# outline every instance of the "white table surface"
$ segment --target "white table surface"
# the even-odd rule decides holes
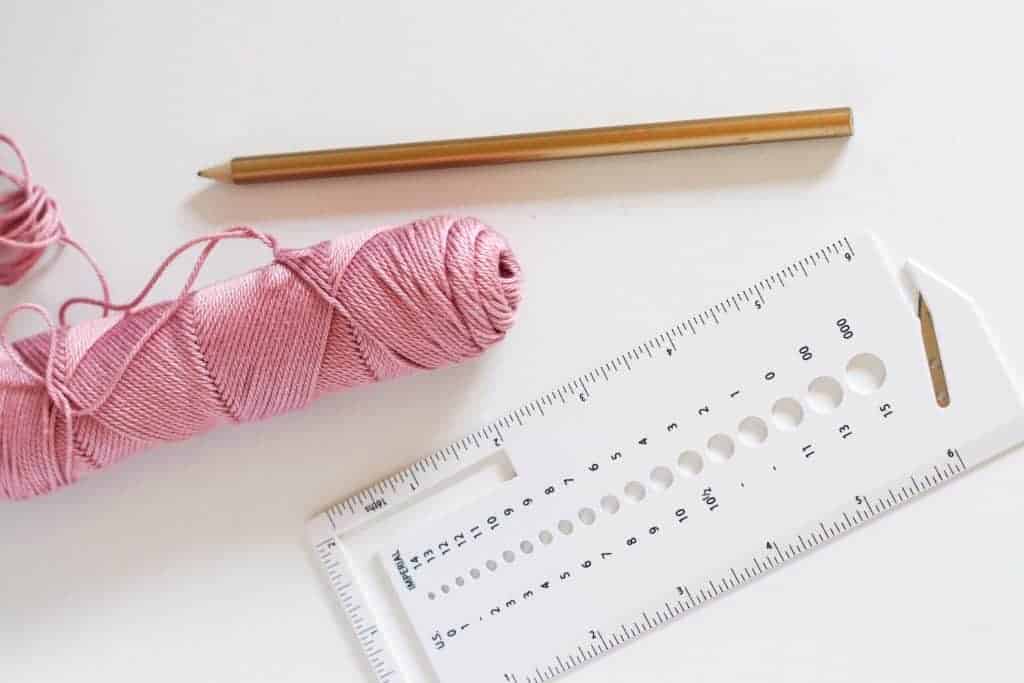
[[[599,360],[702,303],[705,294],[748,279],[743,260],[849,231],[873,228],[900,254],[912,254],[973,293],[987,311],[1011,358],[1024,359],[1018,268],[1024,243],[1020,215],[1021,39],[1013,3],[779,2],[397,2],[68,2],[5,0],[0,15],[0,127],[23,143],[37,177],[60,199],[69,225],[107,269],[117,299],[128,299],[169,249],[192,236],[247,221],[297,246],[369,226],[445,211],[474,213],[508,234],[529,278],[519,322],[506,341],[477,363],[330,397],[303,412],[157,449],[51,497],[0,507],[0,680],[14,682],[364,681],[368,670],[332,608],[303,544],[303,522],[316,511]],[[568,678],[575,683],[645,680],[738,681],[999,681],[1019,678],[1024,460],[1011,454],[951,487]],[[239,188],[213,186],[194,177],[197,167],[240,154],[848,104],[857,112],[854,139]],[[96,291],[84,263],[68,252],[54,270],[0,294],[0,307],[31,299],[53,308],[68,294]],[[234,244],[215,255],[204,281],[225,277],[265,261],[258,247]],[[179,266],[157,287],[160,298],[174,294],[185,272]],[[38,330],[35,320],[18,318],[15,334]]]

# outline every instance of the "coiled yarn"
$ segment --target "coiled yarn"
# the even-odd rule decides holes
[[[134,453],[158,444],[185,439],[222,424],[251,422],[303,407],[324,394],[421,370],[443,367],[475,356],[502,338],[513,323],[520,298],[520,267],[503,237],[475,219],[440,216],[297,249],[282,249],[273,237],[244,226],[191,241],[171,253],[136,298],[122,306],[83,297],[67,300],[56,323],[43,308],[26,303],[13,309],[0,322],[0,497],[19,499],[50,492]],[[194,291],[194,282],[215,245],[237,239],[259,240],[274,254],[272,263],[237,278]],[[31,182],[25,168],[22,199],[6,206],[34,215],[34,224],[0,218],[21,243],[41,246],[68,239],[51,200]],[[141,303],[171,261],[189,249],[203,246],[178,298],[141,308]],[[45,320],[49,331],[11,344],[3,332],[11,317],[21,311],[33,311]],[[63,320],[69,306],[84,303],[102,307],[105,316],[72,327]],[[7,273],[25,272],[24,261]]]

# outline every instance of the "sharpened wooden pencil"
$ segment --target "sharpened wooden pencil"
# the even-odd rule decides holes
[[[852,112],[850,108],[826,109],[544,132],[254,156],[239,157],[197,172],[200,176],[221,182],[241,184],[326,177],[558,159],[820,138],[843,137],[853,135]]]

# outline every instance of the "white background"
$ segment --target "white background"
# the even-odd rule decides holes
[[[844,232],[874,229],[899,253],[913,255],[970,291],[988,312],[1012,359],[1024,356],[1018,273],[1020,254],[1020,22],[1008,3],[634,2],[263,2],[87,3],[5,0],[0,11],[0,128],[23,143],[37,178],[60,199],[68,224],[107,269],[117,299],[129,299],[167,251],[191,236],[246,221],[296,246],[375,225],[444,211],[472,213],[505,232],[521,257],[528,283],[518,325],[500,347],[466,366],[326,398],[303,412],[157,449],[58,494],[30,502],[0,505],[0,680],[20,683],[78,681],[361,681],[369,677],[347,629],[338,622],[301,539],[304,520],[323,507],[615,352],[753,275],[744,261],[788,257],[788,245],[814,244]],[[1018,640],[1024,558],[1019,546],[1024,462],[1012,454],[957,484],[571,677],[571,681],[909,681],[1014,680],[1019,674]],[[211,185],[194,177],[195,169],[240,154],[840,105],[854,106],[858,131],[854,139],[237,188]],[[97,291],[81,260],[67,252],[54,269],[0,295],[0,308],[28,299],[55,308],[66,296]],[[230,245],[212,259],[205,281],[226,277],[266,261],[252,245]],[[185,272],[179,266],[158,287],[158,297],[172,296]],[[35,320],[18,318],[15,335],[38,330]]]

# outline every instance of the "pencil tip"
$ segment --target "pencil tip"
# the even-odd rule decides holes
[[[202,169],[197,172],[198,176],[203,178],[221,182],[232,182],[232,176],[230,163],[220,165]]]

